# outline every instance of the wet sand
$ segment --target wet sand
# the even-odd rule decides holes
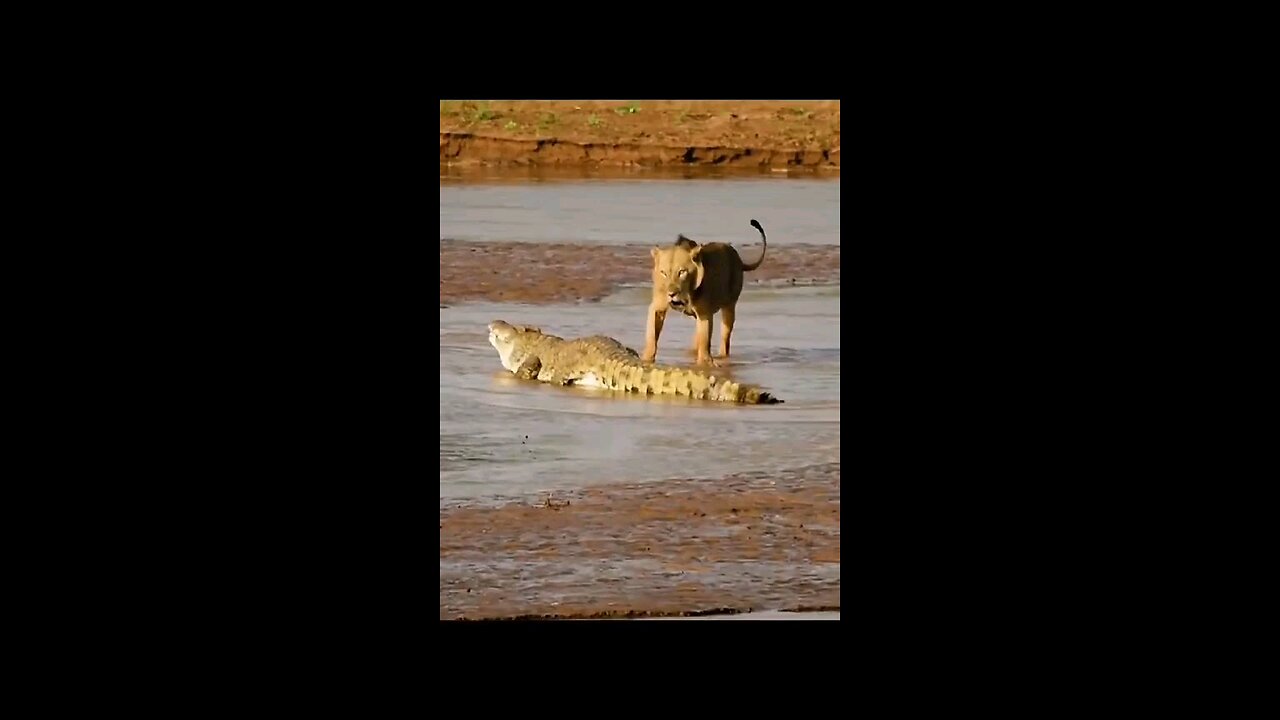
[[[663,617],[637,618],[643,620],[840,620],[840,611],[808,611],[802,612],[772,611],[754,612],[726,615],[719,615],[684,617]]]
[[[777,473],[741,473],[718,479],[688,479],[592,487],[550,495],[540,501],[485,508],[442,504],[440,515],[441,619],[595,618],[737,613],[759,610],[832,610],[840,607],[840,463],[825,463]]]
[[[567,301],[597,301],[624,284],[643,284],[651,282],[651,245],[610,246],[588,246],[564,243],[478,242],[443,239],[440,243],[440,303],[446,304],[468,300],[485,300],[530,303],[547,303]],[[840,283],[840,247],[829,245],[792,245],[770,249],[762,266],[746,276],[747,293],[752,285]],[[760,252],[760,244],[734,244],[752,262]]]

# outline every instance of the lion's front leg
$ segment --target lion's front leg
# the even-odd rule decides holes
[[[655,302],[649,307],[646,332],[646,344],[640,359],[644,362],[651,363],[656,359],[657,343],[664,324],[667,310],[666,305]]]
[[[718,365],[711,356],[711,347],[712,316],[704,317],[700,316],[696,317],[695,344],[697,351],[697,365],[708,365],[713,366]]]

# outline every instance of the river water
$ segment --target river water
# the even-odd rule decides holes
[[[644,345],[648,286],[627,286],[598,302],[539,304],[464,302],[440,309],[440,490],[442,502],[480,502],[602,483],[692,477],[721,477],[735,472],[779,469],[838,460],[840,441],[840,286],[783,287],[752,285],[749,278],[738,306],[729,371],[734,380],[762,385],[786,402],[770,406],[740,406],[677,398],[640,397],[514,380],[487,341],[487,323],[497,319],[531,325],[564,338],[606,334],[639,351]],[[639,178],[596,179],[554,178],[490,178],[482,183],[441,176],[441,238],[483,241],[566,242],[583,244],[669,244],[680,232],[700,242],[721,241],[735,243],[749,263],[759,255],[759,236],[747,222],[760,220],[769,236],[769,256],[786,253],[788,243],[839,245],[839,179],[805,177]],[[659,363],[690,364],[693,319],[671,312],[659,343]],[[719,353],[719,317],[713,325],[713,353]]]
[[[441,176],[440,197],[440,237],[463,240],[496,240],[538,242],[568,242],[588,244],[671,243],[680,232],[699,242],[722,241],[740,246],[759,245],[759,236],[748,220],[757,219],[764,227],[773,250],[784,252],[786,243],[839,245],[840,179],[779,176],[731,175],[714,179],[671,179],[663,175],[645,179],[627,176],[598,180],[546,178],[520,182],[487,176],[484,183]],[[748,252],[744,257],[750,263],[756,255]]]

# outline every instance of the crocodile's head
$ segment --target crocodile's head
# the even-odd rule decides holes
[[[541,334],[540,329],[531,327],[513,325],[501,320],[495,320],[488,325],[489,331],[489,342],[498,351],[503,367],[511,372],[515,372],[523,362],[527,354],[527,349],[520,347],[519,341],[522,335],[529,333]]]

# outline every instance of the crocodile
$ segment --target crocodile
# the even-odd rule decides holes
[[[703,369],[656,365],[643,362],[635,351],[613,338],[599,335],[570,340],[544,333],[537,327],[515,325],[496,319],[488,325],[490,344],[498,351],[503,367],[522,379],[532,379],[553,384],[600,388],[647,394],[682,395],[698,399],[749,404],[770,404],[783,402],[758,386],[734,382]]]

